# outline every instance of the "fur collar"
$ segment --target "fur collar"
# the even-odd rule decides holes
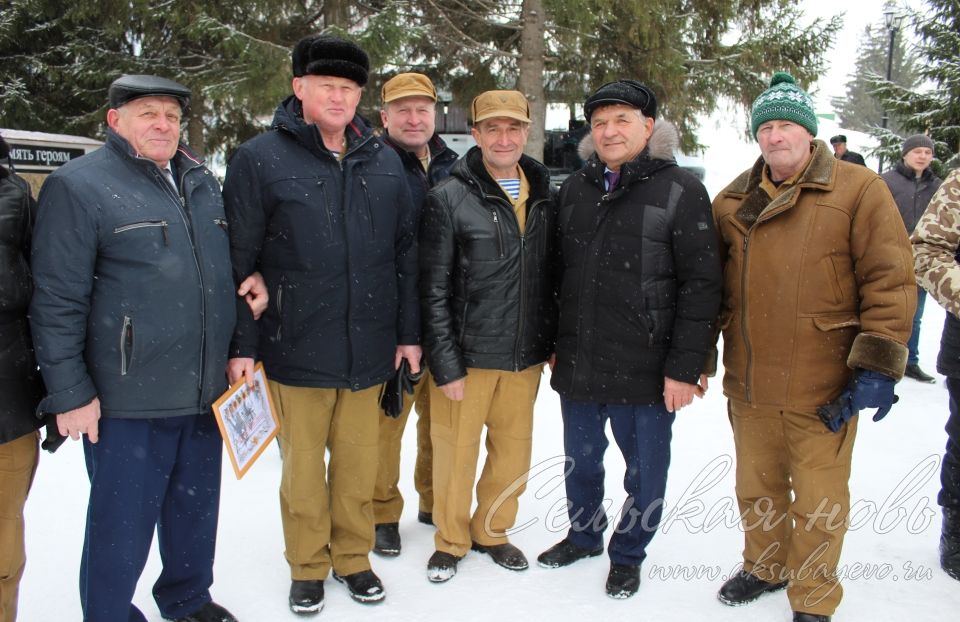
[[[752,226],[764,211],[792,206],[802,188],[817,188],[830,191],[835,183],[837,161],[830,148],[822,140],[815,140],[811,161],[794,186],[773,200],[760,186],[763,170],[766,164],[762,156],[758,158],[753,167],[743,173],[727,187],[723,194],[746,195],[736,213],[737,219],[746,227]]]
[[[653,131],[645,148],[651,159],[674,160],[674,153],[679,149],[679,137],[677,129],[669,120],[655,121]],[[580,142],[578,148],[578,154],[582,160],[586,161],[596,153],[591,133],[589,131]]]

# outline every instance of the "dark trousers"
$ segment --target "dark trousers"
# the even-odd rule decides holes
[[[604,503],[604,453],[609,443],[605,434],[605,424],[609,418],[614,438],[624,457],[626,468],[624,488],[628,495],[617,527],[609,542],[608,551],[611,563],[639,566],[646,557],[646,549],[658,528],[662,513],[670,456],[671,429],[675,416],[667,411],[663,403],[648,406],[612,405],[561,399],[564,428],[564,444],[567,457],[571,460],[565,480],[570,526],[568,540],[583,548],[595,549],[603,545],[603,534],[608,522]]]
[[[85,621],[145,622],[146,618],[131,602],[140,576],[145,565],[156,528],[163,569],[152,590],[162,616],[173,619],[193,613],[209,601],[219,508],[222,442],[212,414],[155,419],[100,419],[98,444],[83,439],[87,470],[91,485],[80,573],[80,596]]]
[[[914,317],[912,323],[912,332],[907,344],[908,350],[908,364],[919,364],[919,340],[921,328],[921,321],[924,310],[926,297],[926,292],[922,287],[917,287],[917,305]]]
[[[949,417],[945,427],[947,432],[948,438],[941,468],[941,490],[938,496],[939,505],[960,511],[960,377],[946,377],[946,384],[949,395]]]

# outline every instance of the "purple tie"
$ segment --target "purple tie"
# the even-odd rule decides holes
[[[619,182],[620,177],[620,173],[615,171],[607,170],[604,174],[607,184],[607,191],[611,192],[616,189]]]

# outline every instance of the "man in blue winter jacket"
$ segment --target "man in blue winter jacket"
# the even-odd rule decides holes
[[[157,529],[163,569],[152,590],[163,618],[191,622],[234,622],[234,616],[210,599],[218,517],[222,444],[210,406],[226,388],[225,365],[236,312],[225,217],[218,183],[202,161],[179,142],[181,116],[189,104],[190,90],[175,82],[154,76],[132,75],[119,78],[110,85],[107,143],[99,150],[67,163],[47,179],[40,195],[32,258],[35,287],[30,309],[35,349],[48,394],[39,407],[39,414],[55,414],[60,433],[76,440],[81,435],[91,485],[80,575],[81,603],[85,621],[145,622],[145,616],[131,601]]]

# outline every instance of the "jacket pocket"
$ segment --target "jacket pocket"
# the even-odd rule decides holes
[[[277,328],[275,336],[275,341],[282,342],[284,318],[283,312],[284,304],[285,277],[281,276],[280,282],[277,286],[275,299],[278,319],[277,324]]]
[[[152,228],[158,228],[160,229],[165,247],[169,245],[168,228],[168,224],[166,220],[146,220],[126,224],[115,227],[113,233],[118,234],[139,229]]]
[[[860,321],[859,316],[853,313],[844,313],[842,314],[833,314],[813,317],[813,322],[818,329],[825,332],[840,329],[860,326]]]
[[[120,375],[123,376],[127,375],[131,367],[133,361],[134,343],[133,321],[130,316],[124,315],[123,320],[120,341]]]
[[[459,333],[458,340],[457,344],[462,347],[466,332],[467,320],[467,312],[469,304],[468,300],[465,299],[463,303],[462,309],[460,317],[460,328]]]
[[[364,203],[366,210],[366,215],[368,222],[369,232],[371,236],[371,239],[376,239],[376,229],[371,201],[367,183],[365,178],[361,176],[359,179],[364,199]]]

